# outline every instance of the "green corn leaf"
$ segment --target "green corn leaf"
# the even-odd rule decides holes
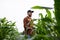
[[[44,9],[42,7],[38,6],[33,6],[32,9]]]
[[[51,13],[47,8],[46,10],[48,19],[49,18],[51,18]]]
[[[41,12],[39,15],[41,18],[42,19],[43,18],[43,14]]]
[[[32,9],[53,9],[53,8],[41,6],[33,6]]]

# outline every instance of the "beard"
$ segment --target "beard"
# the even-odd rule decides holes
[[[31,17],[31,15],[28,16]]]

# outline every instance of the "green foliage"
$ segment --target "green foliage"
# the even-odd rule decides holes
[[[47,8],[42,7],[44,8],[42,8],[38,6],[35,6],[31,8],[34,9],[45,9],[46,10],[46,14],[44,18],[42,13],[39,14],[39,19],[36,20],[37,23],[35,24],[36,30],[36,34],[37,34],[33,40],[57,40],[57,34],[58,34],[57,30],[55,30],[56,23],[56,19],[52,18],[52,15],[49,9]]]
[[[31,8],[33,9],[44,9],[40,6],[35,6],[33,7]]]
[[[37,6],[33,6],[32,9],[53,9],[49,7]]]
[[[56,28],[59,34],[58,35],[59,39],[60,37],[59,33],[60,35],[60,0],[54,0],[54,5],[55,11],[55,15],[57,22],[57,24]]]
[[[52,16],[51,17],[51,12],[47,9],[46,8],[47,15],[50,19]]]
[[[16,38],[18,35],[19,34],[16,28],[14,28],[15,24],[15,22],[9,21],[5,19],[7,18],[0,18],[0,40],[16,40]]]

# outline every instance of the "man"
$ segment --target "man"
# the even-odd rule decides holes
[[[30,35],[32,34],[32,31],[33,25],[31,25],[32,17],[31,19],[32,15],[32,13],[35,11],[28,10],[27,13],[27,17],[25,17],[23,21],[24,25],[24,28],[25,34]]]

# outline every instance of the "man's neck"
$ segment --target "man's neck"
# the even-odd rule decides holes
[[[30,18],[32,17],[28,16],[26,16]]]

